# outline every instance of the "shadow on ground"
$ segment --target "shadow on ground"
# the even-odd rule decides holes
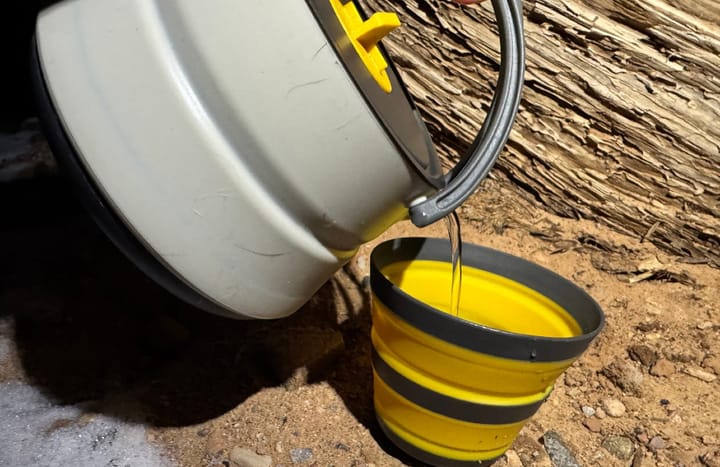
[[[183,426],[205,422],[232,409],[264,387],[285,384],[296,370],[286,356],[302,354],[302,348],[312,356],[313,346],[332,345],[319,340],[342,336],[331,361],[310,368],[307,381],[327,380],[336,390],[355,417],[368,428],[384,450],[407,463],[414,464],[385,439],[375,419],[372,405],[370,351],[370,322],[367,290],[353,301],[343,282],[361,290],[364,286],[348,269],[326,284],[308,305],[291,317],[273,322],[235,321],[203,313],[176,299],[137,270],[105,237],[81,208],[63,179],[53,178],[28,182],[0,185],[0,212],[4,213],[0,233],[0,316],[11,317],[15,324],[15,338],[23,371],[34,385],[61,404],[123,399],[140,402],[144,412],[138,413],[136,404],[100,402],[93,410],[158,426]],[[338,303],[355,312],[338,325]]]

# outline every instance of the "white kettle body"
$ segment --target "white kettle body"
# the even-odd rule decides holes
[[[392,67],[369,71],[335,1],[243,2],[232,0],[68,0],[43,12],[37,22],[35,59],[38,96],[48,139],[103,229],[147,273],[186,300],[209,311],[233,317],[278,318],[296,311],[363,244],[408,215],[412,204],[418,224],[432,222],[464,200],[486,174],[505,141],[519,101],[519,83],[516,76],[503,107],[505,132],[491,131],[497,139],[489,150],[477,147],[488,138],[481,134],[462,165],[483,159],[480,169],[459,168],[456,174],[443,175],[426,129]],[[367,22],[362,42],[370,51],[387,27],[385,16],[373,30]],[[522,42],[503,49],[517,49],[514,74],[522,73]],[[450,190],[454,178],[462,190]],[[511,0],[507,8],[518,8],[520,4]]]

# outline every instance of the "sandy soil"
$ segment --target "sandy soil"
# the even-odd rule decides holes
[[[0,185],[4,227],[0,231],[0,358],[0,404],[10,383],[29,384],[58,406],[82,407],[76,418],[57,423],[81,427],[94,417],[107,417],[145,426],[146,441],[160,450],[167,465],[195,466],[268,465],[367,466],[418,465],[384,440],[375,422],[372,407],[368,299],[365,279],[372,244],[364,246],[354,261],[327,283],[304,308],[290,318],[274,322],[230,321],[201,313],[177,301],[142,275],[105,239],[58,180],[48,179],[29,183]],[[546,432],[557,432],[580,465],[621,466],[720,466],[720,394],[716,375],[720,375],[719,312],[720,271],[702,265],[681,263],[646,242],[612,233],[600,225],[550,216],[501,182],[491,180],[461,211],[464,240],[509,252],[550,268],[587,289],[606,311],[607,327],[582,358],[558,380],[554,392],[497,466],[550,465]],[[402,223],[382,238],[410,235],[446,236],[442,225],[421,231]],[[250,453],[257,454],[256,464],[239,464]],[[12,465],[12,460],[0,452],[0,465]],[[48,431],[37,429],[36,436],[41,444]]]

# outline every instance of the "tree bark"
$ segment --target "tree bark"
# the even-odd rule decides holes
[[[707,262],[720,267],[720,25],[720,5],[714,0],[644,0],[525,0],[527,56],[526,84],[521,109],[509,143],[493,172],[504,175],[548,209],[560,215],[597,220],[621,232],[646,239],[691,262]],[[490,2],[470,7],[459,6],[449,0],[363,0],[367,11],[397,11],[404,26],[383,41],[422,112],[446,161],[453,162],[475,135],[492,95],[499,57],[497,38]]]

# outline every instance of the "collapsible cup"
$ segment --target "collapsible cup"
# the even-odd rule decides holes
[[[549,395],[557,377],[583,353],[604,324],[604,315],[597,303],[582,289],[551,271],[517,257],[479,246],[463,244],[463,271],[459,317],[450,314],[451,269],[449,241],[440,239],[404,238],[385,242],[376,247],[371,256],[372,330],[375,410],[381,427],[396,445],[417,459],[437,466],[472,465],[495,459],[507,450],[523,426]]]

